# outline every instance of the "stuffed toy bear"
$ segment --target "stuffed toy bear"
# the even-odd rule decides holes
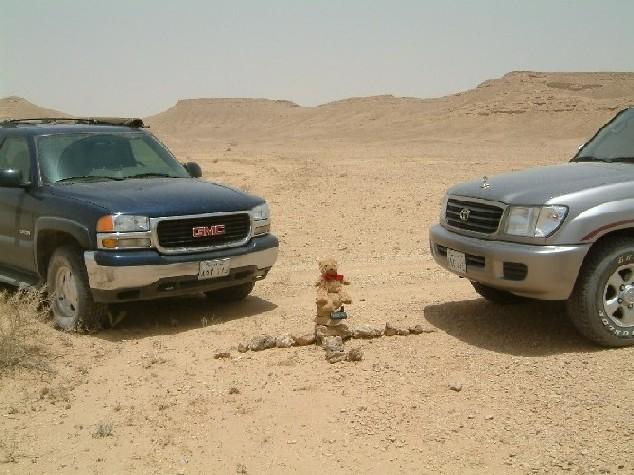
[[[316,301],[318,308],[318,313],[322,314],[328,311],[333,312],[343,304],[351,304],[352,300],[346,291],[343,286],[351,283],[345,279],[343,275],[338,274],[337,264],[336,260],[332,258],[328,258],[319,261],[318,263],[321,275],[315,285],[317,288],[317,296]]]

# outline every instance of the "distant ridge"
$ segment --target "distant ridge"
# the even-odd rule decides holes
[[[0,119],[15,118],[26,118],[49,117],[68,117],[69,115],[62,112],[51,109],[43,108],[36,105],[23,98],[15,96],[5,97],[0,99]]]
[[[274,100],[263,98],[192,98],[188,99],[182,99],[178,100],[176,105],[185,106],[190,104],[201,105],[203,104],[208,105],[219,104],[246,105],[268,105],[273,104],[291,107],[300,107],[299,105],[291,101],[285,100]]]
[[[157,132],[176,139],[228,142],[233,141],[254,143],[317,140],[337,140],[370,143],[374,141],[413,141],[431,139],[460,140],[471,135],[486,136],[494,140],[511,136],[520,139],[585,137],[619,109],[634,104],[634,73],[591,72],[587,73],[553,73],[526,71],[513,71],[499,78],[485,81],[473,89],[443,97],[426,99],[388,95],[348,98],[313,107],[303,107],[293,103],[260,99],[181,99],[174,107],[145,119]]]
[[[388,95],[342,99],[314,107],[304,107],[290,101],[280,100],[240,98],[212,98],[182,99],[165,111],[144,119],[156,133],[170,141],[271,144],[319,141],[339,141],[359,143],[382,141],[397,143],[430,140],[468,142],[471,135],[493,140],[512,138],[526,141],[566,138],[584,138],[619,110],[634,103],[634,73],[620,72],[559,73],[555,72],[514,71],[499,78],[484,81],[472,89],[443,97],[426,99]],[[41,108],[20,97],[0,98],[0,117],[28,117],[48,115],[67,115],[60,112]]]

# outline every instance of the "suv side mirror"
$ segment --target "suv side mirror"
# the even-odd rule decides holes
[[[20,170],[12,169],[2,169],[0,172],[0,187],[15,188],[19,188],[24,186],[22,177],[22,173]]]
[[[203,175],[201,167],[196,163],[194,162],[188,162],[184,164],[184,166],[192,178],[199,178]]]

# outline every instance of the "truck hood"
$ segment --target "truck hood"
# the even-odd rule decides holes
[[[112,213],[134,214],[152,217],[187,215],[220,212],[228,212],[248,210],[264,202],[262,199],[225,186],[198,179],[182,178],[153,178],[149,179],[130,179],[122,181],[109,181],[85,183],[69,183],[46,186],[51,193],[82,202],[88,202]]]
[[[456,185],[449,190],[449,194],[459,195],[479,198],[518,205],[544,204],[558,197],[570,194],[578,191],[602,187],[619,183],[634,181],[634,164],[620,163],[581,162],[535,168],[492,177],[487,180],[490,185],[487,189],[482,187],[482,179]]]

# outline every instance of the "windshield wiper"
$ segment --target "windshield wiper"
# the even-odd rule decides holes
[[[611,160],[607,159],[602,159],[597,157],[591,156],[581,156],[583,157],[578,157],[573,159],[572,162],[594,162],[592,161],[607,162]]]
[[[121,181],[124,179],[119,177],[105,176],[72,176],[74,177],[69,177],[58,180],[54,183],[59,183],[73,181],[87,181],[85,182],[94,181],[101,181],[106,180]]]
[[[634,163],[634,157],[623,157],[605,158],[601,158],[590,156],[586,157],[579,157],[571,161],[576,162],[598,161],[608,163],[613,163],[617,162],[624,163]]]
[[[613,158],[606,160],[609,162],[613,162],[630,163],[634,163],[634,157],[615,157],[617,158]]]
[[[150,172],[146,173],[142,173],[125,177],[128,178],[133,178],[131,179],[140,178],[154,177],[163,178],[180,178],[164,173],[159,173]]]

